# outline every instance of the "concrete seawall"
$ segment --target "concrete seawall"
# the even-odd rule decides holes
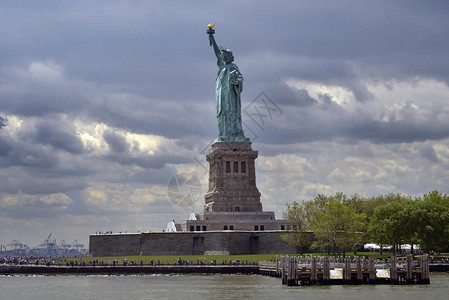
[[[135,274],[139,275],[150,274],[233,274],[259,274],[259,265],[254,265],[231,266],[227,265],[206,265],[200,266],[196,265],[186,266],[164,265],[158,266],[97,266],[93,267],[89,266],[84,267],[48,266],[20,265],[0,265],[0,275],[12,275],[16,274],[31,275],[35,274],[42,275],[128,275]],[[449,272],[449,264],[429,264],[430,272]]]
[[[429,271],[432,272],[436,273],[449,272],[449,264],[443,264],[433,263],[429,263]]]
[[[185,266],[166,265],[156,266],[97,266],[93,267],[89,266],[83,267],[49,266],[19,265],[0,265],[0,275],[12,275],[17,274],[30,275],[34,274],[45,275],[125,275],[138,274],[142,275],[147,274],[170,274],[174,273],[181,274],[259,274],[259,267],[256,265],[233,266],[211,265],[195,266],[197,265]]]

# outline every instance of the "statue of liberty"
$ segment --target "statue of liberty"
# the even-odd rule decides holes
[[[214,38],[214,24],[209,24],[207,32],[209,36],[210,44],[214,49],[215,54],[217,58],[217,65],[219,69],[216,80],[216,114],[218,121],[219,134],[217,138],[213,142],[248,142],[251,140],[245,137],[242,129],[241,110],[241,99],[240,95],[243,87],[243,77],[234,61],[234,56],[230,50],[218,46]]]

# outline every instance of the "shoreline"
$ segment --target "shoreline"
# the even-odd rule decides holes
[[[193,265],[187,266],[171,265],[149,266],[64,266],[46,266],[24,265],[0,265],[0,275],[58,275],[133,275],[156,274],[259,274],[259,265],[239,265],[235,266],[223,265]]]
[[[24,265],[5,265],[0,265],[0,275],[129,275],[164,274],[245,274],[250,275],[257,274],[261,274],[258,265],[191,265],[187,266],[173,265],[147,266],[59,266],[46,266]],[[430,273],[449,273],[449,264],[429,264]]]

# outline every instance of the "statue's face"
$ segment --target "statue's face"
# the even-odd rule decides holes
[[[223,51],[222,54],[223,54],[223,58],[224,62],[229,63],[233,62],[234,61],[234,57],[232,53],[233,52],[227,51]]]

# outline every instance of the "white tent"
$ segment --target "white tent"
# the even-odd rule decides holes
[[[372,243],[367,243],[369,244],[365,244],[364,247],[365,249],[369,249],[378,250],[380,249],[380,246],[376,244]]]
[[[175,223],[176,222],[172,221],[168,223],[165,231],[168,232],[174,232],[178,231],[176,229]]]

